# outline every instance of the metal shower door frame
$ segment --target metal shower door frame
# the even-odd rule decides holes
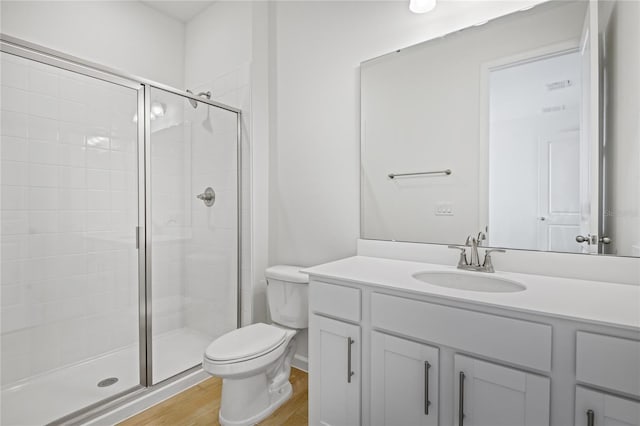
[[[142,90],[144,110],[144,120],[138,120],[139,131],[143,133],[143,152],[138,159],[144,163],[140,177],[142,195],[139,200],[146,202],[139,210],[145,214],[141,221],[145,226],[140,229],[139,240],[146,242],[140,246],[144,248],[144,256],[140,255],[139,273],[144,269],[145,285],[140,287],[140,328],[144,322],[146,341],[140,340],[140,354],[141,384],[147,387],[154,386],[172,379],[174,376],[154,384],[153,379],[152,332],[153,327],[152,314],[152,233],[147,225],[152,223],[151,160],[151,115],[151,91],[156,89],[178,95],[183,95],[178,90],[161,85],[147,83],[142,84]],[[237,252],[236,325],[239,329],[242,324],[242,293],[241,289],[242,279],[242,115],[240,110],[229,106],[221,107],[219,103],[197,96],[185,96],[205,104],[209,107],[216,107],[236,114],[236,186],[237,212],[236,217],[237,239]],[[144,352],[145,369],[144,384],[142,370]],[[199,366],[193,368],[177,374],[186,373]]]
[[[242,162],[242,113],[240,109],[225,104],[200,97],[182,90],[75,57],[55,50],[0,33],[0,51],[6,53],[135,90],[137,94],[138,127],[137,132],[138,190],[138,224],[135,231],[136,246],[138,250],[139,340],[139,385],[78,410],[52,422],[51,424],[78,424],[130,402],[162,385],[170,383],[197,370],[199,366],[194,367],[153,385],[152,376],[153,361],[152,356],[152,316],[151,234],[148,230],[151,223],[151,164],[150,145],[151,141],[150,114],[150,93],[152,88],[158,89],[217,108],[235,113],[237,125],[236,143],[237,149],[237,295],[237,327],[241,327],[242,309]]]

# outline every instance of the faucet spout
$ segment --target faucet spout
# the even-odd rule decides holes
[[[470,247],[470,260],[469,265],[474,266],[481,266],[479,258],[478,249],[478,241],[474,236],[469,235],[466,240],[465,245]]]

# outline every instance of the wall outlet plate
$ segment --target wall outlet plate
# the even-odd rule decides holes
[[[438,216],[452,216],[454,215],[452,202],[448,202],[442,201],[441,202],[437,202],[435,206],[435,215]]]

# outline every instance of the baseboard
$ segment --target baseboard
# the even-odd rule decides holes
[[[300,355],[296,354],[292,362],[292,366],[296,368],[305,372],[308,372],[308,358]]]

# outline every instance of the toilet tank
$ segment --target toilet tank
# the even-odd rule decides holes
[[[267,295],[270,314],[273,322],[290,328],[301,329],[308,327],[308,275],[299,271],[304,267],[282,265],[268,267],[265,272],[265,276],[267,281]]]

